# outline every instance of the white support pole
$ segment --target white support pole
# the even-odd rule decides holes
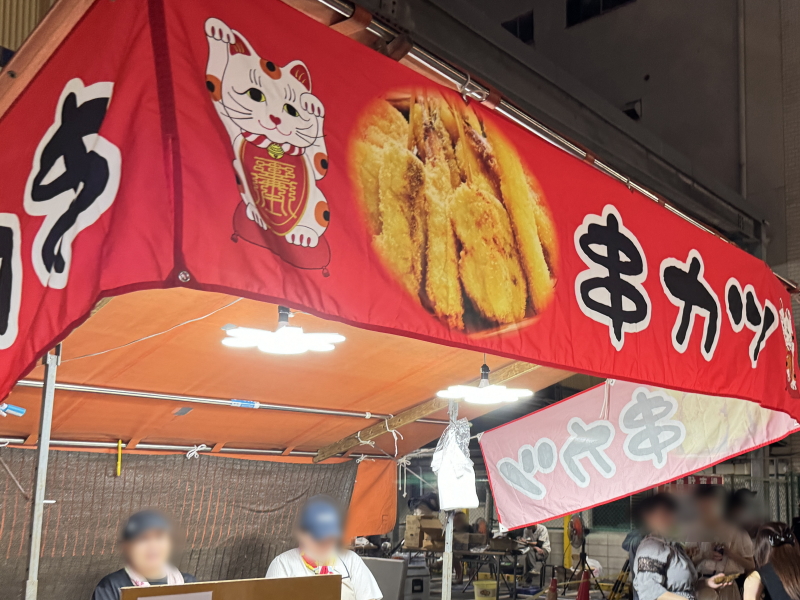
[[[453,558],[453,533],[454,511],[450,510],[447,514],[445,533],[445,548],[442,559],[442,600],[451,600],[452,586]],[[457,401],[450,399],[448,409],[450,424],[451,426],[456,422],[458,414],[458,405]]]
[[[46,489],[46,482],[52,422],[54,396],[57,368],[60,361],[61,346],[57,345],[54,353],[47,353],[43,359],[45,370],[38,442],[38,452],[35,476],[35,485],[30,536],[28,576],[26,583],[25,600],[36,600],[38,592],[38,579],[43,519],[43,513]]]

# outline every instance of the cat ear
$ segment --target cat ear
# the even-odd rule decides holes
[[[302,61],[293,61],[286,66],[292,76],[296,79],[305,87],[307,91],[311,92],[311,80],[309,71]]]
[[[247,40],[237,31],[232,31],[235,39],[234,43],[229,44],[230,55],[242,54],[248,56],[255,54],[254,50]]]

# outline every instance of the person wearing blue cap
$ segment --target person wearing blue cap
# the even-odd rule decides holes
[[[121,533],[121,544],[126,567],[106,576],[97,584],[91,600],[119,600],[122,587],[147,587],[153,585],[172,585],[195,582],[194,576],[181,572],[170,563],[173,546],[171,525],[166,516],[155,510],[143,510],[130,516]]]
[[[359,556],[353,552],[341,548],[343,533],[343,521],[341,511],[333,499],[323,496],[315,496],[308,501],[301,511],[295,532],[298,543],[298,548],[290,550],[276,557],[269,566],[266,577],[271,578],[295,577],[332,574],[342,575],[342,589],[341,600],[381,600],[383,595],[374,577]]]

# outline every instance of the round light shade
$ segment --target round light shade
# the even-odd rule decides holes
[[[483,387],[479,387],[463,385],[450,386],[447,390],[438,391],[437,396],[441,398],[463,400],[469,403],[480,404],[497,404],[505,402],[514,402],[521,398],[531,397],[533,394],[532,390],[522,389],[507,388],[501,385],[490,385]]]
[[[305,333],[301,327],[284,326],[275,331],[276,332],[251,328],[237,327],[226,329],[228,336],[222,340],[223,344],[230,347],[247,348],[256,347],[264,353],[291,355],[304,353],[310,350],[320,352],[330,351],[335,348],[334,344],[345,341],[345,336],[333,333]]]

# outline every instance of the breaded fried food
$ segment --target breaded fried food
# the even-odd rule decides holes
[[[501,195],[497,170],[496,160],[490,146],[484,137],[482,125],[475,114],[471,107],[461,105],[453,108],[459,112],[457,121],[458,135],[455,150],[456,156],[462,175],[462,180],[468,183],[474,187],[491,188],[493,195],[499,197]]]
[[[467,185],[460,185],[451,199],[451,216],[456,235],[462,247],[459,259],[459,270],[464,290],[478,310],[488,319],[501,324],[514,323],[524,319],[527,301],[527,286],[515,245],[508,216],[501,202],[484,189],[475,189]]]
[[[369,122],[371,126],[376,128],[385,136],[383,141],[394,141],[406,145],[408,137],[409,124],[401,112],[386,100],[381,100],[374,103],[370,106],[370,118]],[[384,145],[379,141],[371,142],[381,146]]]
[[[353,179],[363,201],[370,233],[375,236],[381,232],[381,222],[379,210],[379,187],[378,183],[380,168],[382,164],[383,150],[375,145],[359,139],[353,142],[351,156],[353,157],[350,167],[354,173]]]
[[[418,97],[410,114],[413,139],[417,145],[417,154],[425,162],[431,160],[442,161],[448,168],[452,186],[455,187],[462,182],[460,169],[457,162],[451,134],[447,127],[446,121],[455,126],[455,118],[451,111],[450,107],[440,95],[425,97]],[[435,138],[435,155],[431,155],[431,150],[434,136]]]
[[[422,193],[424,182],[423,163],[404,146],[398,143],[390,143],[383,148],[378,181],[380,232],[374,239],[374,245],[380,255],[408,291],[418,300],[421,287],[425,241],[424,219],[421,205],[424,197]]]
[[[365,205],[367,221],[372,235],[378,235],[381,231],[381,221],[379,205],[379,173],[384,160],[384,150],[387,146],[400,144],[406,147],[409,133],[409,125],[401,113],[389,101],[381,100],[370,105],[370,111],[360,123],[361,130],[359,136],[353,143],[352,148],[354,176]]]
[[[462,288],[459,278],[458,255],[455,235],[450,216],[450,203],[453,192],[448,169],[441,161],[431,161],[425,165],[425,197],[427,236],[425,291],[435,315],[453,329],[464,329],[463,315],[464,309]]]
[[[500,182],[503,203],[508,211],[522,262],[528,283],[529,294],[535,310],[539,312],[543,311],[553,298],[556,278],[552,267],[557,263],[557,249],[555,229],[544,202],[544,196],[537,181],[525,171],[515,150],[504,138],[501,133],[489,129],[488,133],[491,140]]]

